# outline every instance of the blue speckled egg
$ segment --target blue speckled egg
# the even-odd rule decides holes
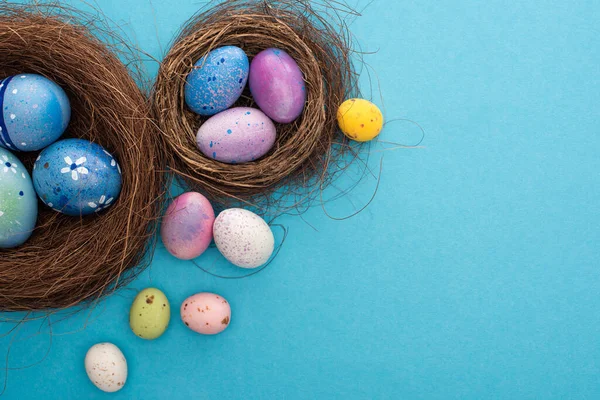
[[[103,210],[113,205],[120,192],[122,179],[120,167],[114,157],[101,146],[83,139],[66,139],[54,143],[43,151],[35,162],[33,172],[33,184],[38,195],[45,204],[57,211],[73,216],[86,215]]]
[[[249,61],[243,50],[235,46],[224,46],[210,52],[196,63],[192,72],[188,74],[185,87],[185,100],[188,107],[197,114],[208,116],[213,115],[229,108],[239,99],[247,82],[249,71]]]
[[[71,113],[70,103],[66,94],[62,88],[54,82],[40,75],[32,74],[22,74],[6,78],[0,82],[0,104],[2,111],[0,115],[0,146],[11,150],[34,151],[42,149],[53,143],[63,134],[67,127],[70,119]]]
[[[243,163],[256,160],[268,153],[275,143],[276,137],[276,128],[272,121],[260,110],[246,107],[236,107],[220,113],[208,119],[199,129],[197,135],[197,145],[200,151],[208,157],[221,162],[233,164],[238,163]]]
[[[0,248],[10,248],[18,246],[24,243],[30,236],[35,226],[38,213],[38,205],[37,200],[30,176],[24,166],[12,153],[7,150],[0,148]]]

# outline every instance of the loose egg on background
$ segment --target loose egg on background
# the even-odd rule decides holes
[[[2,112],[0,112],[0,146],[13,150],[28,151],[34,151],[42,149],[56,141],[66,130],[71,116],[71,109],[68,97],[62,88],[54,82],[40,75],[26,73],[6,78],[0,82],[0,105]]]
[[[302,72],[293,58],[284,51],[279,49],[269,48],[256,55],[252,61],[250,68],[249,85],[253,98],[264,113],[276,122],[283,123],[289,123],[301,116],[306,100],[306,89]]]
[[[151,340],[160,337],[167,329],[170,319],[170,305],[167,298],[163,292],[155,288],[148,288],[139,292],[131,306],[130,311],[130,326],[132,330],[138,337]]]
[[[214,211],[209,201],[201,194],[194,192],[187,192],[175,198],[168,208],[163,218],[161,228],[161,238],[167,250],[174,256],[183,260],[189,260],[200,256],[209,246],[213,237],[212,229],[215,218]]]
[[[274,124],[264,113],[257,109],[244,107],[236,107],[222,112],[208,119],[199,129],[197,135],[197,146],[204,155],[215,160],[226,163],[242,163],[256,160],[268,153],[275,143],[276,137],[276,129]]]
[[[367,100],[361,99],[349,99],[340,106],[337,113],[337,118],[339,126],[343,133],[349,138],[356,141],[363,142],[369,141],[375,138],[382,130],[384,119],[380,109],[374,104]]]
[[[87,215],[104,210],[114,204],[121,190],[121,171],[119,165],[112,155],[99,145],[82,139],[67,139],[56,142],[42,151],[34,165],[33,174],[33,181],[36,192],[44,203],[55,210],[71,216]]]
[[[210,335],[218,334],[228,327],[231,319],[231,311],[229,303],[221,296],[211,293],[205,293],[196,294],[187,298],[181,305],[181,317],[184,324],[194,331],[201,334]]]
[[[38,214],[38,205],[37,200],[31,179],[28,172],[16,156],[7,150],[0,148],[0,248],[10,248],[18,246],[24,243],[31,235],[35,226]]]
[[[85,359],[85,368],[88,376],[92,383],[101,390],[105,392],[115,392],[123,388],[127,379],[128,372],[126,359],[120,349],[112,343],[98,343],[90,348],[87,353]]]
[[[214,241],[218,249],[225,258],[236,266],[244,268],[256,268],[266,263],[271,256],[274,250],[274,236],[268,224],[259,216],[250,211],[237,208],[233,208],[222,211],[216,219],[213,228]]]
[[[187,106],[197,114],[208,116],[213,115],[230,107],[236,102],[241,95],[248,79],[249,67],[248,57],[243,50],[235,46],[224,46],[210,52],[195,63],[194,68],[187,76],[184,93]]]

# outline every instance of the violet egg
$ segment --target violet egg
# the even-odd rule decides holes
[[[209,246],[212,240],[213,236],[212,230],[215,217],[213,209],[209,201],[201,194],[194,192],[187,192],[175,198],[168,208],[163,219],[161,229],[161,236],[167,250],[174,256],[180,259],[187,260],[195,258],[201,255]]]
[[[256,55],[252,61],[250,66],[249,85],[253,98],[263,112],[273,120],[280,123],[289,123],[301,116],[306,100],[306,89],[302,72],[292,57],[282,50],[270,48]]]
[[[274,124],[264,113],[257,109],[244,107],[237,107],[222,112],[208,119],[199,129],[197,135],[197,145],[200,151],[206,156],[221,162],[233,164],[238,163],[243,163],[256,160],[268,153],[275,143],[276,135],[276,129]]]
[[[231,317],[231,309],[227,300],[221,296],[213,293],[199,293],[187,298],[182,304],[180,310],[182,320],[187,327],[200,334],[211,335],[217,334],[225,330],[229,325]]]

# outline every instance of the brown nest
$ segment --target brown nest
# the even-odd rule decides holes
[[[159,143],[160,138],[150,117],[150,109],[147,98],[120,59],[131,60],[134,53],[116,36],[97,22],[98,18],[67,8],[48,5],[18,5],[1,2],[0,10],[0,76],[28,72],[41,74],[59,83],[69,95],[72,108],[72,120],[64,137],[79,137],[101,144],[115,155],[122,167],[123,188],[117,203],[102,214],[83,218],[68,217],[40,205],[38,225],[29,241],[18,249],[0,249],[0,311],[26,311],[64,308],[99,298],[127,282],[148,262],[147,252],[152,246],[156,219],[160,212],[163,185],[160,170],[164,168]],[[36,154],[19,153],[19,157],[30,167]]]
[[[154,89],[153,98],[154,114],[167,145],[174,157],[169,166],[188,188],[204,193],[214,202],[223,205],[242,202],[262,207],[275,207],[281,211],[302,206],[323,188],[335,174],[346,167],[349,161],[343,157],[348,148],[354,151],[338,128],[336,118],[337,107],[346,99],[356,94],[356,77],[351,59],[351,38],[344,20],[350,10],[340,10],[337,2],[327,1],[320,3],[303,0],[230,0],[220,4],[210,4],[185,24],[162,63]],[[307,100],[303,114],[294,124],[277,124],[277,140],[272,150],[259,161],[236,165],[224,164],[204,156],[196,147],[196,132],[205,119],[191,112],[185,105],[184,96],[185,79],[196,61],[212,50],[223,45],[234,45],[242,48],[250,59],[259,52],[270,47],[283,49],[293,57],[303,72],[306,82]],[[247,89],[235,106],[255,106]]]

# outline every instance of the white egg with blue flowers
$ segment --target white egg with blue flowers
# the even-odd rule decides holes
[[[122,182],[120,166],[112,154],[99,145],[83,139],[66,139],[57,142],[46,148],[40,155],[34,164],[33,177],[33,182],[36,192],[43,203],[57,211],[72,216],[83,216],[102,211],[112,206],[120,194]]]

